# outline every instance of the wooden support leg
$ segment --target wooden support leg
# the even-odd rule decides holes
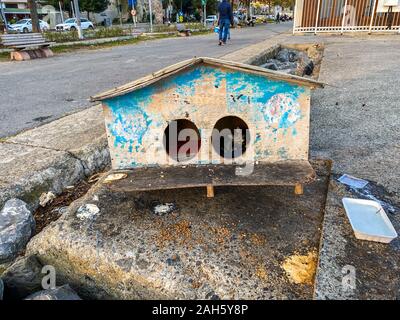
[[[207,197],[209,198],[213,198],[214,196],[214,187],[211,185],[207,185]]]
[[[295,186],[294,193],[297,195],[302,195],[303,193],[303,185],[299,183],[298,182]]]

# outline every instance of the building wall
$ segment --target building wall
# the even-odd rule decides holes
[[[188,119],[196,125],[201,135],[201,145],[200,152],[190,163],[204,164],[209,163],[219,163],[224,162],[211,145],[211,136],[215,123],[224,116],[237,116],[246,122],[250,131],[250,141],[246,151],[238,161],[263,161],[270,162],[290,159],[308,160],[309,132],[310,89],[298,85],[268,79],[263,76],[207,66],[196,66],[190,70],[125,95],[107,100],[103,102],[107,132],[114,170],[155,165],[170,165],[174,163],[167,154],[162,143],[164,132],[170,121],[180,119]]]

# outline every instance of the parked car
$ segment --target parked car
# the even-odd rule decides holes
[[[56,30],[59,31],[76,31],[78,27],[76,18],[70,18],[66,20],[65,19],[64,23],[58,24],[56,26]],[[82,18],[81,19],[81,26],[82,30],[87,30],[85,29],[93,30],[94,28],[94,26],[92,22],[86,19]]]
[[[21,33],[25,33],[32,32],[32,23],[31,19],[22,19],[13,24],[10,25],[10,31],[18,32]],[[46,31],[50,29],[50,25],[42,20],[39,20],[40,30],[42,31]]]
[[[217,15],[211,15],[207,16],[206,20],[206,24],[213,24],[217,23],[218,19]]]

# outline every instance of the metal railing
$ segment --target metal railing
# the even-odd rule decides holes
[[[323,32],[328,33],[361,32],[400,32],[400,6],[396,6],[390,7],[384,6],[384,0],[297,0],[295,8],[293,29],[293,33],[319,33]]]

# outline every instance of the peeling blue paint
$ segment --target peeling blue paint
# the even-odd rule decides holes
[[[226,113],[239,116],[243,115],[256,125],[257,134],[255,135],[254,142],[256,144],[267,138],[276,143],[278,139],[278,133],[286,134],[291,133],[293,137],[297,136],[296,122],[303,118],[298,100],[301,94],[310,94],[305,87],[283,81],[269,79],[264,76],[237,71],[228,70],[210,66],[200,65],[138,90],[113,98],[105,100],[111,114],[111,120],[107,124],[107,128],[114,144],[115,152],[119,150],[132,155],[132,159],[139,153],[145,153],[148,146],[143,143],[151,130],[163,128],[165,124],[165,119],[161,119],[155,112],[148,109],[154,103],[153,98],[156,94],[173,89],[173,98],[180,110],[180,114],[188,113],[192,117],[199,112],[203,112],[205,110],[187,102],[196,93],[196,89],[203,83],[211,84],[218,90],[222,90],[225,85],[226,109],[221,110],[221,114]],[[271,156],[271,151],[256,148],[256,158],[260,159]],[[287,159],[287,152],[286,148],[280,148],[278,154],[280,158]],[[144,165],[133,160],[126,166],[135,167]],[[176,115],[171,111],[171,121]],[[202,159],[202,163],[209,163],[209,160]],[[221,108],[221,106],[210,105],[210,108],[216,107]],[[121,158],[117,152],[113,157]],[[172,99],[167,94],[164,99]],[[201,133],[203,128],[198,128]]]

